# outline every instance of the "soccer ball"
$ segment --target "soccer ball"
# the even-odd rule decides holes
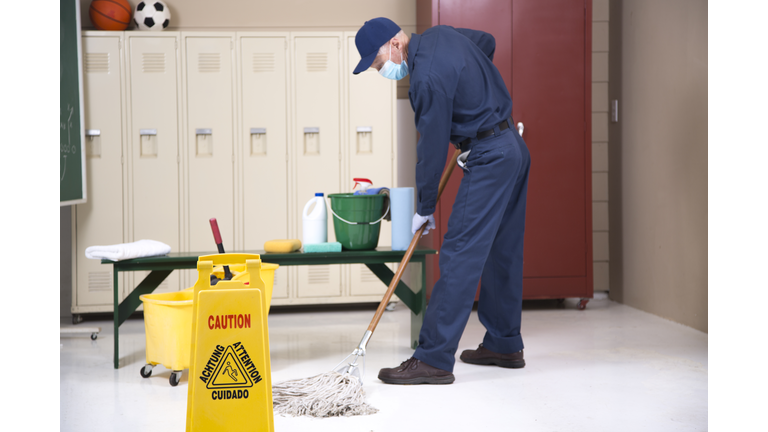
[[[157,0],[150,0],[146,1],[140,1],[137,5],[134,14],[134,22],[139,30],[163,31],[169,25],[171,16],[169,8],[163,1]]]

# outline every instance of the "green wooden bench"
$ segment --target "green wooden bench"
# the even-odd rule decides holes
[[[119,368],[119,327],[142,303],[139,296],[153,292],[175,269],[196,269],[198,257],[216,252],[204,253],[171,253],[165,256],[141,258],[119,261],[102,260],[102,264],[109,264],[113,266],[114,324],[114,369]],[[278,264],[282,266],[343,264],[365,264],[387,287],[395,274],[384,264],[401,261],[406,251],[394,251],[387,247],[382,247],[374,250],[360,251],[346,251],[331,253],[266,253],[262,251],[232,251],[232,253],[245,253],[260,254],[263,262]],[[418,343],[418,336],[423,320],[426,303],[426,273],[425,266],[426,256],[438,252],[432,249],[417,247],[409,264],[420,263],[421,289],[416,293],[401,280],[394,292],[411,311],[411,346],[415,349]],[[151,271],[121,303],[118,297],[118,274],[127,271]],[[361,334],[369,323],[361,323]]]

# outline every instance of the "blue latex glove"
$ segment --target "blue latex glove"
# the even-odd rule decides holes
[[[375,188],[368,188],[366,191],[358,190],[353,193],[355,195],[375,195],[381,193],[382,190],[389,190],[389,188],[385,187],[379,187]]]
[[[412,234],[416,235],[416,233],[426,221],[428,223],[421,236],[427,235],[430,229],[435,229],[436,227],[434,217],[434,215],[422,216],[417,213],[415,213],[412,222]]]

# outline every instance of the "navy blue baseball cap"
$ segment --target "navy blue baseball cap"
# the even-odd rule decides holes
[[[401,29],[394,22],[387,18],[380,17],[365,22],[356,35],[355,42],[361,59],[354,71],[353,74],[358,74],[370,68],[381,46],[383,45],[398,33]]]

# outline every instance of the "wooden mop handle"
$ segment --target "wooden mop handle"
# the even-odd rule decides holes
[[[403,273],[411,258],[422,234],[428,223],[426,221],[414,235],[412,240],[406,252],[394,277],[390,283],[388,288],[368,328],[369,331],[373,332],[383,314],[385,309],[401,278]],[[439,185],[437,200],[439,202],[440,197],[451,175],[456,164],[456,160],[461,152],[458,148],[452,156],[443,172]],[[426,290],[426,287],[421,288]]]

